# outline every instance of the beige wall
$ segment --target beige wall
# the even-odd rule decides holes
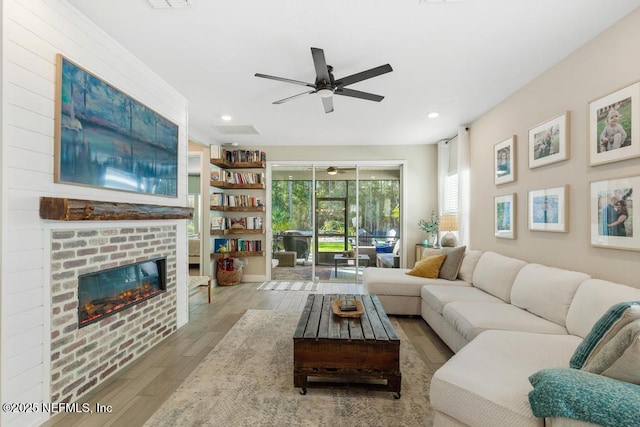
[[[476,249],[491,250],[529,261],[562,268],[582,271],[596,277],[640,287],[639,265],[640,252],[591,247],[590,243],[589,182],[640,174],[640,158],[591,167],[588,163],[588,103],[640,80],[640,57],[637,53],[640,36],[640,8],[629,15],[473,123],[470,134],[471,152],[471,246]],[[528,130],[533,127],[566,111],[570,112],[570,160],[528,170]],[[536,232],[527,230],[527,191],[562,186],[569,185],[569,233]],[[493,197],[512,193],[517,193],[517,238],[513,240],[495,238],[493,234]],[[514,134],[517,140],[517,172],[516,182],[495,186],[493,180],[493,146]],[[640,233],[639,225],[636,220],[636,233]]]
[[[407,265],[413,266],[415,259],[415,244],[421,242],[426,236],[418,229],[417,224],[420,218],[426,218],[433,208],[437,210],[437,145],[429,145],[361,146],[302,146],[271,146],[261,147],[267,154],[268,161],[274,163],[278,161],[341,161],[402,160],[406,161],[406,166],[405,182],[407,199],[404,204],[406,217],[405,251]]]

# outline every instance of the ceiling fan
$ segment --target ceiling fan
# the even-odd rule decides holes
[[[343,174],[350,170],[354,170],[357,168],[353,167],[339,167],[331,166],[326,169],[327,174],[330,175],[335,175],[339,173]]]
[[[317,94],[321,97],[325,113],[329,113],[333,111],[333,95],[347,96],[372,101],[380,102],[385,97],[378,95],[346,88],[346,86],[387,73],[393,71],[392,67],[388,64],[383,65],[338,79],[335,79],[332,73],[333,67],[326,64],[324,53],[322,49],[312,47],[311,51],[316,72],[315,82],[313,84],[301,81],[257,73],[254,76],[305,86],[313,89],[296,95],[273,102],[273,104],[280,104],[308,94]]]

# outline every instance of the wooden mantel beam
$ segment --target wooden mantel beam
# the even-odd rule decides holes
[[[39,210],[41,219],[65,221],[97,220],[145,220],[168,219],[193,219],[193,208],[145,204],[136,204],[116,202],[47,197],[41,197]]]

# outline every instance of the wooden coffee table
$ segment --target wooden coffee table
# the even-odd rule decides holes
[[[294,335],[294,387],[299,387],[301,394],[305,395],[309,387],[359,387],[393,392],[396,399],[401,398],[401,375],[399,361],[400,340],[394,330],[376,295],[333,295],[311,294],[308,298]],[[358,318],[339,317],[332,312],[331,303],[336,299],[347,301],[354,299],[362,302],[365,312]]]

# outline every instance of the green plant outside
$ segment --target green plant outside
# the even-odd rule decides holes
[[[342,242],[318,242],[318,251],[321,252],[340,252],[344,251],[344,243]],[[352,246],[349,242],[348,246],[348,250],[350,250],[354,248]]]

